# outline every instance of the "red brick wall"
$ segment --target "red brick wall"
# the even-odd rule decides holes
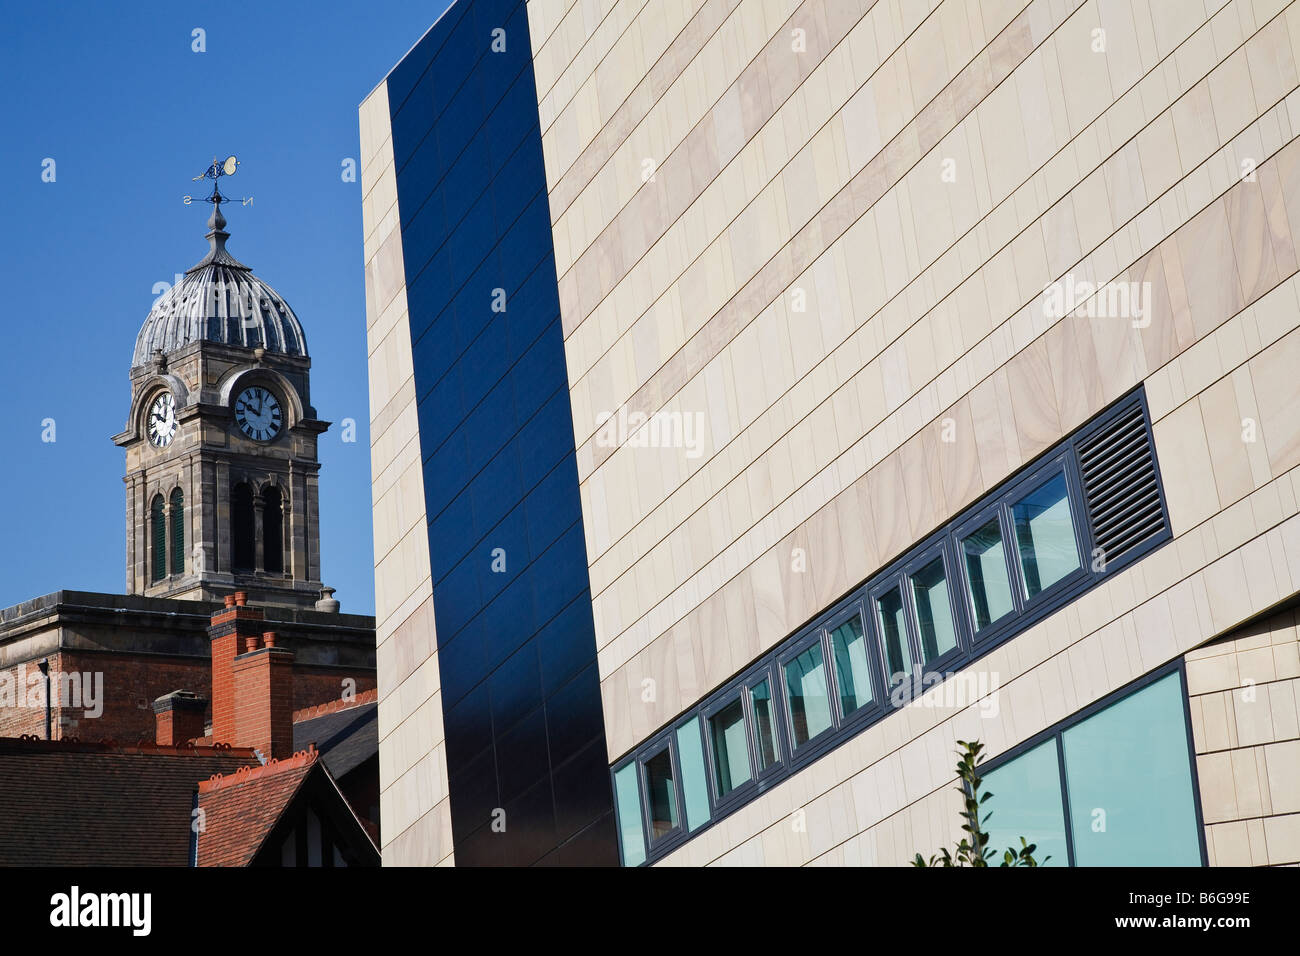
[[[313,667],[296,664],[293,675],[294,697],[294,709],[299,710],[312,706],[341,700],[345,689],[344,679],[349,677],[354,685],[350,688],[358,695],[365,691],[375,689],[377,685],[375,674],[362,672],[347,673],[339,670]]]

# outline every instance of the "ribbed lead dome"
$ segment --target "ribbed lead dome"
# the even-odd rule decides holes
[[[225,242],[229,238],[219,204],[215,204],[213,213],[208,221],[210,250],[202,260],[186,272],[182,281],[158,298],[138,334],[132,364],[133,368],[150,363],[156,350],[169,353],[197,340],[249,347],[262,347],[270,352],[308,356],[303,329],[295,314],[279,294],[226,251]]]

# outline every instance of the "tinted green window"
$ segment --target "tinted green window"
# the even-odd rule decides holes
[[[1033,857],[1041,864],[1045,857],[1050,856],[1047,866],[1068,866],[1068,855],[1056,739],[1053,738],[985,775],[982,791],[993,794],[983,811],[991,811],[986,828],[990,836],[988,846],[996,851],[991,863],[997,866],[1006,848],[1019,848],[1022,835],[1028,843],[1038,845]]]
[[[776,763],[780,757],[775,728],[775,722],[772,697],[769,682],[765,679],[757,684],[750,690],[751,702],[755,725],[755,732],[760,773]]]
[[[924,566],[911,577],[914,606],[920,637],[923,663],[928,663],[958,646],[949,596],[943,559],[939,557]]]
[[[1032,598],[1080,567],[1064,474],[1058,474],[1013,505],[1012,512],[1026,598]]]
[[[645,768],[647,793],[650,817],[650,832],[652,841],[660,838],[677,827],[679,822],[675,782],[670,750],[666,748],[646,761]]]
[[[786,664],[784,668],[789,703],[794,746],[799,746],[831,727],[830,702],[821,645],[817,643]]]
[[[831,637],[837,683],[842,712],[846,717],[872,700],[872,692],[866,645],[866,640],[861,618],[855,615],[831,632]]]
[[[615,772],[615,798],[620,842],[624,865],[637,866],[646,859],[640,797],[638,789],[636,762],[631,762]]]
[[[742,701],[738,697],[709,719],[709,724],[714,757],[718,796],[722,797],[751,779],[747,734]]]
[[[1063,744],[1076,865],[1135,866],[1199,866],[1201,862],[1181,680],[1175,672],[1063,732]]]
[[[892,683],[902,677],[911,676],[911,662],[902,599],[898,589],[894,588],[877,598],[877,604],[884,650],[887,683]]]
[[[1000,524],[996,516],[962,541],[962,550],[975,626],[977,631],[1000,619],[1014,609],[1005,551]]]
[[[707,777],[700,727],[700,719],[696,718],[678,728],[676,734],[688,831],[693,831],[708,822],[710,816]]]

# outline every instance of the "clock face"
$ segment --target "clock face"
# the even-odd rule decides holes
[[[170,391],[164,391],[155,398],[150,407],[148,418],[148,434],[151,442],[158,447],[167,447],[174,438],[177,428],[174,397]]]
[[[252,386],[240,391],[235,403],[235,419],[241,431],[250,438],[261,441],[267,441],[275,437],[281,429],[283,418],[282,409],[279,401],[271,391],[261,386]]]

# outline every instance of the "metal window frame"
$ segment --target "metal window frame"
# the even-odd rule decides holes
[[[879,717],[886,708],[887,692],[881,685],[884,672],[883,663],[876,660],[876,644],[871,626],[869,607],[865,596],[858,596],[827,619],[824,627],[827,637],[827,646],[832,664],[830,670],[834,686],[833,697],[834,708],[838,713],[841,729],[853,728],[870,723]],[[839,668],[833,664],[835,651],[834,633],[840,627],[855,617],[860,619],[863,632],[863,642],[870,685],[870,699],[846,715],[843,709]]]
[[[749,791],[757,789],[756,756],[747,697],[747,687],[744,681],[733,683],[723,692],[714,696],[710,703],[700,711],[704,741],[706,780],[711,810],[747,802]],[[713,719],[732,704],[739,702],[745,732],[746,752],[750,773],[749,778],[741,784],[734,786],[725,794],[721,794],[717,771],[717,753],[712,726]]]
[[[779,690],[773,697],[779,701],[778,709],[781,713],[781,724],[786,742],[787,763],[792,771],[802,767],[827,751],[826,744],[838,737],[841,725],[835,704],[836,687],[831,676],[832,665],[829,660],[826,627],[818,625],[809,629],[798,639],[779,649],[774,661],[774,670]],[[786,666],[815,647],[821,652],[828,698],[827,705],[830,721],[829,726],[800,744],[796,744],[793,723],[793,715],[786,678]]]
[[[1073,831],[1063,745],[1064,736],[1067,731],[1175,673],[1178,674],[1192,795],[1201,866],[1209,866],[1190,705],[1184,657],[1180,656],[1115,690],[1000,754],[980,764],[980,776],[984,777],[1049,740],[1055,739],[1069,867],[1076,867]]]
[[[1014,541],[1014,529],[1010,526],[1009,511],[1000,497],[954,528],[953,537],[962,594],[960,602],[967,615],[973,647],[979,648],[989,642],[996,642],[1001,634],[1018,621],[1023,611],[1023,600],[1018,575],[1018,561],[1012,552]],[[1004,570],[1011,600],[1011,609],[981,628],[976,627],[976,616],[973,593],[963,542],[991,521],[997,521],[1002,545]]]

